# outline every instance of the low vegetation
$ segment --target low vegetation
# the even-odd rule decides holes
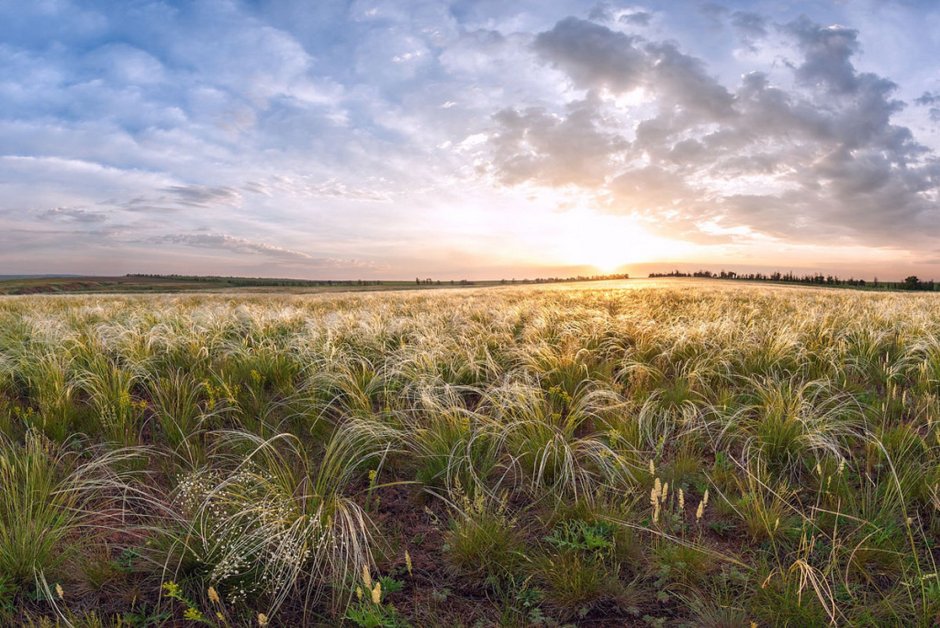
[[[641,625],[658,626],[931,626],[940,621],[940,300],[933,294],[881,293],[709,282],[677,284],[666,281],[337,295],[14,296],[0,300],[0,625],[422,626]]]

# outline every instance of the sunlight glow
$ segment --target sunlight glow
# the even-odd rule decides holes
[[[559,262],[574,265],[580,264],[593,266],[600,274],[618,273],[624,265],[654,261],[681,256],[689,246],[685,243],[652,235],[634,217],[599,214],[586,210],[576,210],[557,216],[554,225],[557,230]]]

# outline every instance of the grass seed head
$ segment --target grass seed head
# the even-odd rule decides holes
[[[370,571],[368,565],[362,565],[362,580],[365,585],[366,589],[371,590],[373,586],[373,582]]]

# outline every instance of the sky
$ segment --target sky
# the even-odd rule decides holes
[[[341,1],[233,0],[153,1],[0,0],[0,275],[167,273],[319,278],[503,278],[698,268],[836,273],[848,277],[940,277],[940,3],[933,0],[574,1],[570,0]]]

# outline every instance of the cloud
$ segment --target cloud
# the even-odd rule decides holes
[[[78,223],[93,224],[102,222],[108,219],[104,213],[77,207],[56,207],[44,211],[39,214],[39,217],[44,220],[57,220],[72,221]]]
[[[611,21],[613,18],[612,6],[606,2],[600,2],[592,7],[588,14],[588,19],[594,21],[602,22]]]
[[[618,22],[625,25],[643,27],[649,26],[652,20],[653,14],[647,11],[635,8],[627,9],[619,8],[608,2],[599,2],[593,6],[587,15],[589,20],[602,23]]]
[[[648,56],[650,67],[646,83],[649,88],[659,93],[661,106],[678,105],[686,112],[702,116],[707,119],[723,119],[734,114],[732,106],[733,98],[729,91],[706,72],[704,62],[690,55],[682,53],[674,43],[669,42],[647,44],[644,48]]]
[[[643,53],[633,45],[639,41],[636,37],[613,31],[606,27],[573,17],[559,21],[551,30],[537,34],[532,47],[542,58],[567,74],[579,88],[599,88],[606,87],[616,91],[625,91],[637,86],[646,68],[646,59]]]
[[[176,185],[167,187],[162,190],[168,194],[178,203],[184,206],[202,208],[237,204],[241,202],[242,196],[238,190],[228,187],[213,187],[197,185]]]
[[[858,71],[852,62],[859,49],[857,30],[839,26],[821,26],[802,16],[780,27],[797,59],[789,64],[793,83],[774,83],[765,72],[748,72],[733,91],[710,75],[703,61],[682,51],[674,42],[642,41],[598,24],[567,17],[535,37],[534,50],[542,59],[564,72],[576,87],[599,91],[584,101],[571,101],[565,113],[552,113],[543,108],[501,110],[495,117],[496,127],[489,141],[496,178],[507,184],[576,185],[599,188],[598,198],[610,211],[644,216],[667,232],[688,234],[699,225],[715,225],[783,238],[818,241],[833,237],[849,242],[902,245],[937,236],[940,163],[931,151],[916,141],[910,129],[891,122],[905,104],[894,98],[896,83],[873,73]],[[767,35],[766,21],[756,14],[732,13],[734,27],[753,37]],[[615,98],[640,87],[650,102],[625,113]],[[933,104],[933,94],[926,94],[918,104]]]
[[[498,129],[490,141],[494,151],[492,167],[502,181],[511,184],[529,180],[548,185],[574,184],[587,186],[601,184],[610,167],[609,158],[615,153],[623,150],[630,144],[621,136],[604,129],[611,124],[600,113],[597,99],[590,98],[570,103],[563,115],[555,115],[535,106],[522,111],[508,108],[493,115]]]
[[[635,12],[624,13],[619,17],[619,21],[624,24],[643,27],[648,26],[651,22],[653,14],[645,11],[633,11]]]
[[[735,29],[744,35],[751,38],[759,38],[764,37],[768,34],[767,25],[767,19],[759,14],[746,11],[735,11],[732,15],[731,23]]]
[[[841,25],[822,26],[813,22],[808,17],[802,17],[784,26],[784,31],[796,38],[804,58],[801,64],[795,67],[796,75],[804,84],[823,87],[835,93],[850,93],[858,87],[858,76],[850,59],[858,50],[858,31]]]
[[[763,16],[754,12],[744,11],[735,11],[731,16],[731,22],[732,26],[741,39],[744,45],[752,51],[756,51],[756,47],[755,42],[768,36],[768,20]]]
[[[307,268],[314,269],[382,269],[383,265],[375,262],[353,258],[319,257],[297,250],[223,233],[174,233],[150,238],[145,241],[152,244],[166,244],[233,252],[241,254],[259,255],[284,261],[298,263]]]
[[[162,244],[173,244],[191,247],[227,250],[243,253],[258,254],[290,260],[298,260],[305,261],[314,260],[313,256],[300,251],[293,250],[262,242],[257,242],[244,238],[221,233],[189,234],[180,233],[176,234],[169,234],[149,239],[148,242]]]
[[[924,105],[924,106],[936,104],[940,104],[940,92],[924,92],[921,96],[915,99],[914,102],[919,105]]]
[[[723,19],[730,13],[730,9],[729,9],[723,5],[713,2],[705,2],[699,5],[699,10],[711,23],[715,27],[720,28],[723,24]]]
[[[924,92],[922,95],[914,100],[915,104],[929,107],[928,114],[931,120],[936,122],[940,122],[940,92]]]
[[[539,34],[535,39],[533,48],[540,57],[566,73],[576,86],[587,89],[606,88],[619,94],[640,87],[647,87],[662,93],[664,101],[680,105],[687,111],[695,111],[718,117],[730,114],[731,96],[726,89],[706,73],[703,61],[683,53],[671,42],[650,42],[639,46],[641,40],[601,25],[571,17],[558,22],[551,30]]]

